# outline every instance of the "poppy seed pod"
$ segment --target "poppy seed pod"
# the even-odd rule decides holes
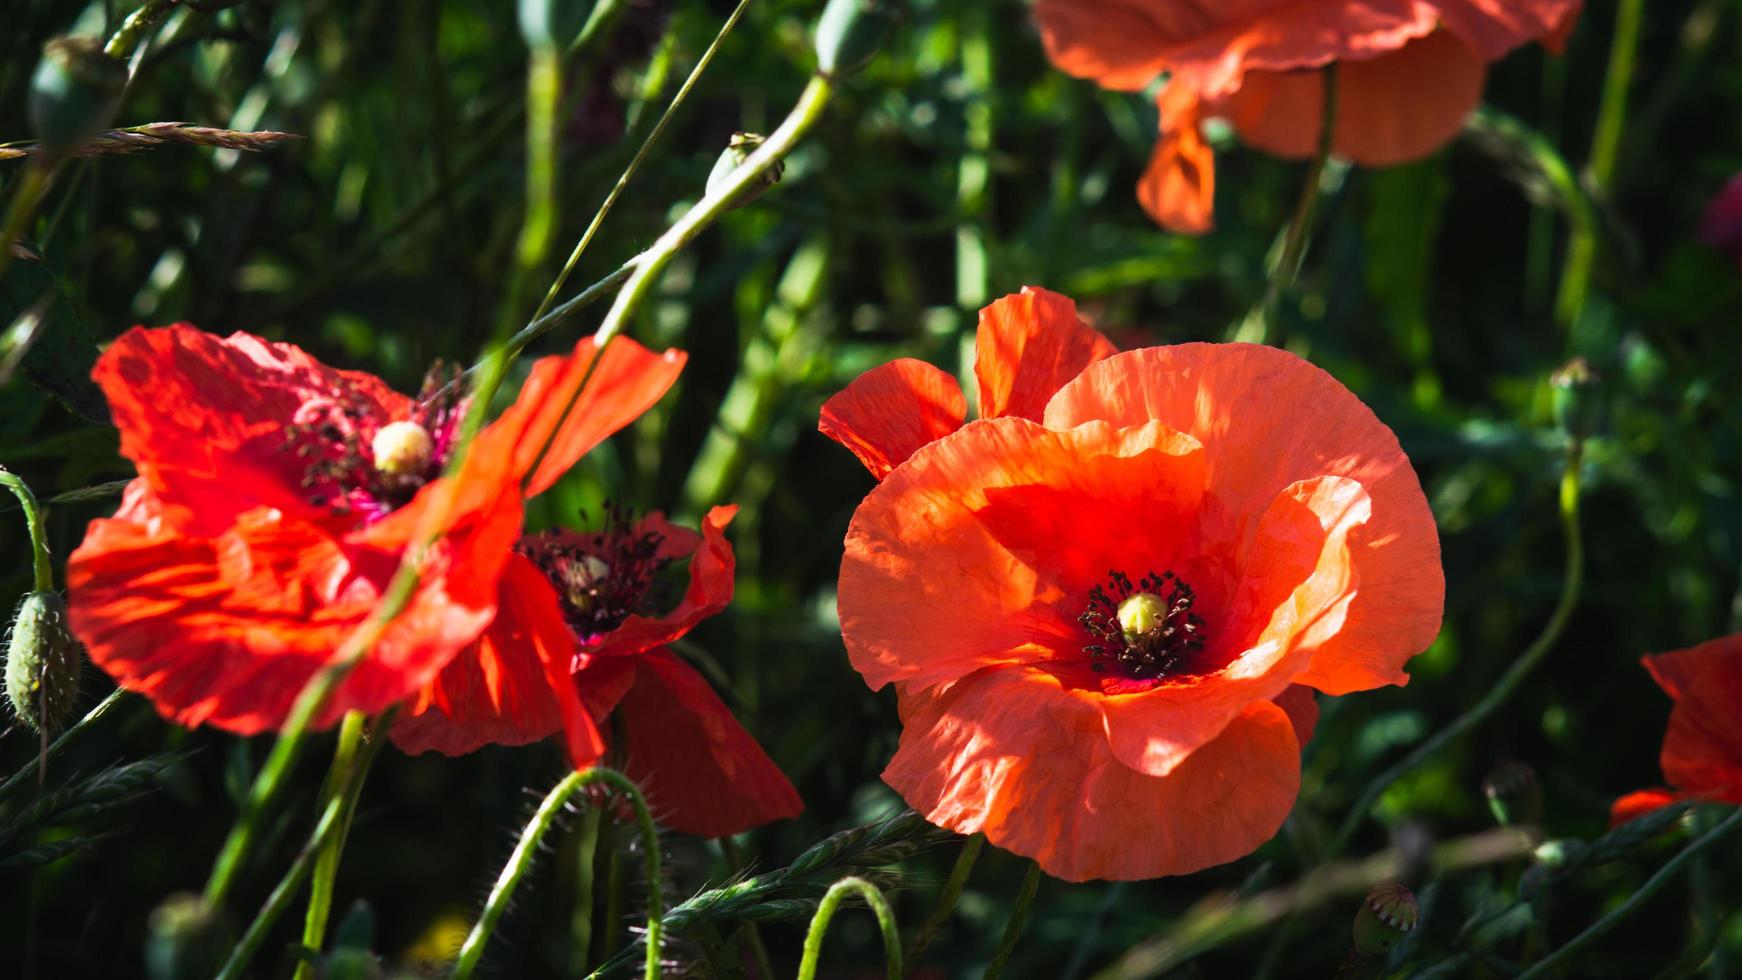
[[[1417,899],[1410,890],[1399,884],[1391,883],[1377,886],[1368,893],[1354,922],[1353,935],[1355,949],[1364,956],[1374,956],[1387,952],[1417,927],[1420,915]]]
[[[721,153],[707,179],[706,190],[710,196],[721,190],[734,174],[766,140],[762,135],[740,131],[733,134],[726,147]],[[762,173],[757,183],[747,187],[731,204],[730,208],[735,209],[751,203],[780,181],[784,172],[784,161],[776,160],[772,167]]]
[[[223,948],[224,935],[220,915],[199,896],[191,893],[178,893],[166,899],[151,912],[145,950],[146,974],[154,980],[178,980],[212,976],[216,971]]]
[[[43,55],[31,80],[28,105],[32,125],[38,139],[52,152],[69,152],[110,124],[129,75],[125,64],[103,53],[101,41],[86,36],[50,39],[44,46]]]
[[[65,604],[58,593],[45,591],[27,594],[20,605],[12,628],[6,664],[6,696],[17,717],[38,733],[54,733],[64,725],[76,699],[83,657],[78,642],[69,632]]]
[[[1484,791],[1496,820],[1503,826],[1527,825],[1533,826],[1541,823],[1543,803],[1542,791],[1534,769],[1524,762],[1512,761],[1500,764],[1484,779]]]
[[[863,68],[887,44],[903,17],[903,12],[896,0],[830,0],[818,21],[816,32],[816,46],[819,70],[825,75],[839,77],[855,73]]]
[[[1581,441],[1594,435],[1600,427],[1603,417],[1603,377],[1582,357],[1576,357],[1551,374],[1550,383],[1553,390],[1552,406],[1556,422],[1570,438]]]
[[[592,13],[594,4],[591,0],[520,0],[518,7],[520,30],[529,47],[536,48],[547,46],[565,47],[576,39]]]

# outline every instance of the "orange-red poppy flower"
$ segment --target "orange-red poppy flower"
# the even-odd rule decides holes
[[[1214,157],[1199,128],[1205,116],[1225,116],[1247,143],[1282,157],[1306,157],[1316,153],[1322,126],[1325,65],[1336,62],[1339,78],[1333,151],[1362,164],[1384,166],[1423,157],[1452,138],[1479,100],[1488,63],[1534,39],[1557,49],[1571,29],[1583,0],[1238,0],[1217,4],[1180,0],[1037,0],[1036,13],[1048,54],[1060,69],[1112,89],[1140,90],[1165,73],[1170,77],[1160,96],[1160,139],[1137,192],[1142,205],[1161,225],[1183,232],[1202,233],[1213,225]]]
[[[331,369],[295,347],[237,333],[224,340],[185,325],[128,331],[104,353],[93,374],[109,399],[124,453],[138,469],[114,518],[94,521],[68,565],[71,623],[98,665],[182,725],[211,724],[243,735],[277,729],[307,681],[375,607],[410,544],[433,531],[443,535],[423,562],[418,588],[405,611],[338,688],[317,724],[330,724],[346,711],[377,712],[417,695],[463,650],[481,683],[476,693],[507,718],[532,691],[563,690],[571,753],[580,764],[597,756],[601,742],[571,689],[565,625],[527,586],[530,572],[509,557],[521,530],[523,499],[544,491],[589,449],[640,415],[673,384],[685,360],[681,351],[656,354],[623,339],[598,354],[589,338],[569,355],[539,360],[515,404],[478,435],[457,477],[441,478],[462,406],[432,385],[426,397],[407,399],[370,375]],[[474,641],[487,631],[536,638],[529,646]]]
[[[590,723],[619,757],[612,761],[637,782],[662,826],[700,836],[727,836],[773,820],[796,816],[803,808],[795,789],[698,672],[666,648],[704,619],[727,607],[733,594],[734,556],[724,532],[736,509],[719,506],[705,516],[701,534],[671,524],[656,512],[635,523],[613,509],[603,529],[594,532],[548,531],[522,539],[509,565],[516,598],[539,615],[489,627],[481,642],[486,650],[516,651],[550,637],[557,653],[540,658],[573,664],[573,681]],[[511,700],[487,697],[490,658],[460,656],[410,706],[391,734],[402,750],[463,754],[489,742],[513,744],[540,739],[564,727],[561,693],[531,682]],[[689,587],[671,610],[659,613],[663,592],[659,573],[675,561],[689,560]],[[551,630],[520,632],[528,622],[555,621]]]
[[[1612,820],[1616,825],[1671,803],[1687,801],[1742,803],[1742,689],[1742,634],[1736,634],[1683,650],[1644,657],[1642,662],[1658,685],[1675,701],[1659,758],[1665,779],[1673,788],[1644,790],[1624,796],[1613,805]]]
[[[1312,690],[1338,695],[1408,681],[1401,666],[1436,636],[1444,600],[1437,531],[1415,474],[1392,432],[1329,374],[1286,352],[1255,345],[1191,344],[1114,353],[1061,296],[1031,289],[996,302],[982,315],[977,366],[985,418],[959,427],[961,400],[942,379],[909,362],[874,370],[825,405],[823,430],[853,449],[882,479],[853,515],[839,581],[839,614],[850,659],[872,688],[896,685],[904,731],[884,779],[933,822],[963,833],[978,832],[1063,879],[1137,879],[1188,872],[1244,856],[1276,832],[1298,794],[1300,749],[1316,718]]]

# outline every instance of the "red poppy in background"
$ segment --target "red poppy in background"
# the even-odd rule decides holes
[[[441,479],[463,405],[433,384],[414,401],[367,374],[330,369],[297,348],[238,333],[224,339],[178,324],[126,332],[103,354],[93,374],[109,399],[124,453],[139,469],[114,517],[93,522],[68,564],[70,621],[94,660],[124,687],[149,697],[162,714],[183,725],[209,724],[245,735],[279,728],[305,683],[375,607],[410,544],[433,532],[443,534],[422,565],[419,586],[405,611],[337,690],[317,724],[327,726],[347,711],[377,712],[418,694],[464,649],[486,681],[483,690],[507,716],[530,690],[564,690],[570,752],[578,765],[597,757],[601,744],[570,686],[562,623],[526,596],[526,570],[509,559],[521,529],[523,500],[548,488],[588,450],[639,416],[671,387],[685,362],[681,351],[656,354],[621,338],[599,356],[588,338],[569,355],[539,360],[514,405],[478,435],[457,477]],[[476,640],[487,630],[538,638],[515,651]]]
[[[1401,666],[1436,636],[1444,602],[1437,531],[1415,474],[1393,435],[1354,395],[1323,371],[1279,349],[1249,345],[1194,344],[1114,353],[1060,295],[1028,289],[991,305],[981,317],[978,360],[985,419],[961,426],[961,400],[939,376],[909,362],[874,370],[824,405],[822,429],[861,457],[882,481],[857,508],[847,536],[838,593],[842,630],[851,661],[873,689],[895,684],[904,731],[884,779],[933,822],[961,833],[978,832],[1063,879],[1141,879],[1196,870],[1244,856],[1276,833],[1298,794],[1300,751],[1317,717],[1312,691],[1339,694],[1408,682]]]
[[[1618,799],[1612,808],[1612,821],[1617,825],[1669,804],[1687,801],[1742,803],[1742,696],[1742,634],[1736,634],[1687,649],[1644,657],[1641,661],[1658,685],[1675,701],[1661,751],[1661,768],[1670,788],[1639,791]]]
[[[1154,220],[1175,231],[1201,234],[1213,225],[1214,155],[1199,129],[1205,116],[1225,116],[1247,143],[1279,156],[1303,158],[1315,154],[1322,126],[1325,65],[1338,64],[1338,99],[1333,151],[1364,165],[1384,166],[1424,157],[1452,138],[1479,100],[1488,63],[1533,40],[1558,50],[1570,32],[1583,0],[1239,0],[1218,4],[1176,0],[1036,0],[1036,14],[1049,56],[1061,70],[1111,89],[1138,91],[1165,73],[1170,77],[1160,96],[1160,138],[1137,193]]]
[[[1728,254],[1742,268],[1742,174],[1737,174],[1728,180],[1722,189],[1709,202],[1703,214],[1699,230],[1699,239],[1705,244]]]
[[[700,674],[666,647],[727,606],[733,595],[734,555],[724,533],[737,508],[719,506],[705,516],[701,534],[671,524],[656,512],[635,523],[615,509],[599,532],[547,531],[521,540],[506,577],[515,584],[512,600],[535,613],[491,625],[480,642],[484,649],[512,654],[548,637],[557,651],[535,659],[559,659],[575,666],[569,690],[577,688],[591,728],[600,730],[608,749],[614,733],[623,736],[616,764],[638,784],[660,824],[683,833],[720,838],[800,813],[803,805],[791,784]],[[395,726],[391,737],[404,751],[463,754],[488,743],[518,744],[538,740],[564,727],[561,692],[530,680],[510,698],[492,697],[491,657],[456,657]],[[660,572],[675,561],[689,560],[689,585],[680,600],[663,615]],[[524,631],[527,623],[551,623],[550,630]]]

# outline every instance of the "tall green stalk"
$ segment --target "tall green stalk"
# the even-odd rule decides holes
[[[1041,879],[1042,873],[1038,864],[1030,860],[1027,871],[1014,903],[998,948],[983,975],[983,980],[998,980],[1012,959],[1016,947],[1025,930],[1030,911]]]
[[[849,876],[834,883],[825,894],[811,920],[804,943],[797,980],[815,980],[824,938],[835,913],[850,894],[858,894],[872,910],[877,920],[884,947],[887,980],[902,980],[901,942],[894,914],[880,890],[868,881],[856,876]]]
[[[363,741],[365,718],[362,712],[348,712],[342,723],[333,761],[321,797],[320,805],[323,811],[336,800],[340,801],[339,823],[320,848],[314,868],[302,939],[303,947],[318,951],[322,949],[339,864],[352,815],[364,781],[361,773],[351,776]],[[304,961],[295,970],[295,980],[314,980],[314,964]],[[377,738],[385,738],[385,732],[377,732]]]

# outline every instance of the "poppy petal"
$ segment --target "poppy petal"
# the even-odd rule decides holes
[[[161,503],[161,518],[187,533],[211,537],[220,533],[242,512],[261,506],[276,507],[290,517],[321,523],[331,515],[310,503],[302,486],[307,462],[286,450],[287,428],[310,403],[331,404],[342,398],[384,418],[404,417],[410,401],[368,374],[331,369],[292,345],[267,342],[240,332],[223,339],[185,324],[153,329],[134,327],[112,343],[98,360],[92,375],[107,397],[121,439],[121,453],[132,461]]]
[[[905,357],[867,371],[822,405],[818,430],[854,453],[877,480],[881,479],[921,447],[961,427],[966,415],[966,399],[953,376],[923,361]]]
[[[1486,74],[1485,61],[1460,38],[1442,30],[1371,59],[1339,61],[1334,152],[1367,166],[1388,166],[1426,157],[1453,139],[1479,103]],[[1321,137],[1325,83],[1323,71],[1255,72],[1250,72],[1240,90],[1218,105],[1247,144],[1277,156],[1305,159],[1316,155]]]
[[[1198,439],[1208,462],[1209,496],[1231,513],[1260,513],[1289,485],[1332,475],[1359,483],[1372,512],[1364,523],[1347,531],[1347,546],[1357,591],[1335,636],[1322,637],[1309,668],[1295,680],[1331,695],[1408,682],[1402,666],[1436,637],[1444,605],[1444,584],[1437,529],[1418,480],[1394,435],[1355,395],[1324,371],[1285,351],[1257,344],[1191,344],[1126,352],[1091,366],[1053,398],[1045,415],[1048,428],[1067,429],[1096,419],[1130,427],[1153,419]]]
[[[223,534],[206,539],[116,519],[97,520],[68,562],[69,609],[73,627],[96,662],[123,687],[150,696],[160,712],[183,725],[211,724],[244,735],[280,728],[302,687],[375,608],[398,564],[394,557],[348,548],[316,527],[263,507],[243,514]],[[405,610],[339,686],[316,727],[330,725],[347,711],[379,712],[425,686],[455,654],[479,635],[495,615],[495,580],[521,516],[516,505],[434,547],[426,558],[418,586]]]
[[[1137,92],[1166,70],[1166,51],[1173,39],[1163,8],[1147,0],[1037,0],[1034,11],[1048,56],[1059,69],[1078,78],[1091,79],[1108,88]]]
[[[1513,49],[1531,41],[1545,41],[1557,49],[1570,31],[1582,7],[1583,0],[1425,0],[1437,8],[1445,26],[1471,44],[1487,62],[1498,60]]]
[[[487,744],[525,745],[564,730],[572,761],[578,768],[596,761],[604,749],[600,735],[576,695],[570,672],[576,641],[562,615],[558,597],[539,568],[522,556],[514,555],[503,572],[497,616],[476,643],[449,662],[433,683],[423,689],[392,728],[393,743],[409,754],[433,751],[452,756],[467,754]]]
[[[794,787],[698,672],[669,652],[662,649],[636,659],[635,681],[617,706],[626,744],[625,773],[639,784],[659,824],[679,832],[704,837],[726,837],[772,821],[797,816],[804,807]]]
[[[1304,750],[1313,735],[1319,716],[1319,710],[1315,693],[1312,688],[1297,684],[1289,687],[1284,693],[1273,700],[1287,714],[1292,725],[1298,742]]]
[[[1003,297],[981,310],[977,334],[975,372],[978,381],[980,417],[1018,416],[1039,422],[1052,395],[1089,365],[1116,352],[1117,348],[1078,316],[1075,302],[1067,297],[1036,287],[1024,287],[1020,293]]]
[[[1733,636],[1725,646],[1714,649],[1711,644],[1705,645],[1707,663],[1699,669],[1672,709],[1668,731],[1662,747],[1661,762],[1665,779],[1677,789],[1704,797],[1742,803],[1742,712],[1736,707],[1742,704],[1742,642]]]
[[[994,845],[1034,859],[1046,873],[1071,882],[1093,879],[1134,880],[1188,873],[1245,856],[1275,834],[1293,806],[1300,783],[1300,747],[1287,712],[1267,700],[1250,704],[1223,732],[1164,777],[1147,776],[1119,763],[1101,737],[1097,695],[1065,687],[1052,674],[1020,668],[995,668],[974,673],[954,683],[926,689],[902,687],[901,706],[904,730],[898,750],[883,779],[933,823],[963,834],[983,832]]]
[[[1722,664],[1742,654],[1742,633],[1706,641],[1691,648],[1645,656],[1641,662],[1661,688],[1674,700],[1678,700],[1693,687],[1699,674],[1712,666]]]
[[[1214,228],[1215,153],[1201,132],[1202,112],[1195,92],[1184,81],[1167,85],[1159,97],[1160,119],[1160,136],[1137,188],[1139,202],[1149,216],[1164,228],[1183,234],[1205,234]]]
[[[1051,432],[1019,417],[976,421],[922,449],[874,489],[856,511],[846,539],[839,586],[839,618],[851,661],[873,690],[893,681],[922,685],[944,682],[997,663],[1053,659],[1061,650],[1078,659],[1086,638],[1077,620],[1090,589],[1104,581],[1109,566],[1145,567],[1187,547],[1176,532],[1202,491],[1201,447],[1158,423],[1123,430],[1091,424],[1069,432]],[[1117,554],[1081,546],[1084,542],[1107,543]]]
[[[633,655],[665,645],[685,635],[699,622],[718,613],[730,604],[734,587],[735,559],[731,545],[725,536],[725,529],[737,512],[736,506],[729,505],[712,508],[701,523],[702,543],[690,560],[688,589],[677,607],[662,617],[632,615],[602,639],[588,655],[604,657]]]
[[[1632,793],[1619,798],[1612,804],[1610,820],[1611,827],[1615,827],[1633,820],[1659,809],[1683,801],[1686,797],[1667,789],[1651,789]]]

